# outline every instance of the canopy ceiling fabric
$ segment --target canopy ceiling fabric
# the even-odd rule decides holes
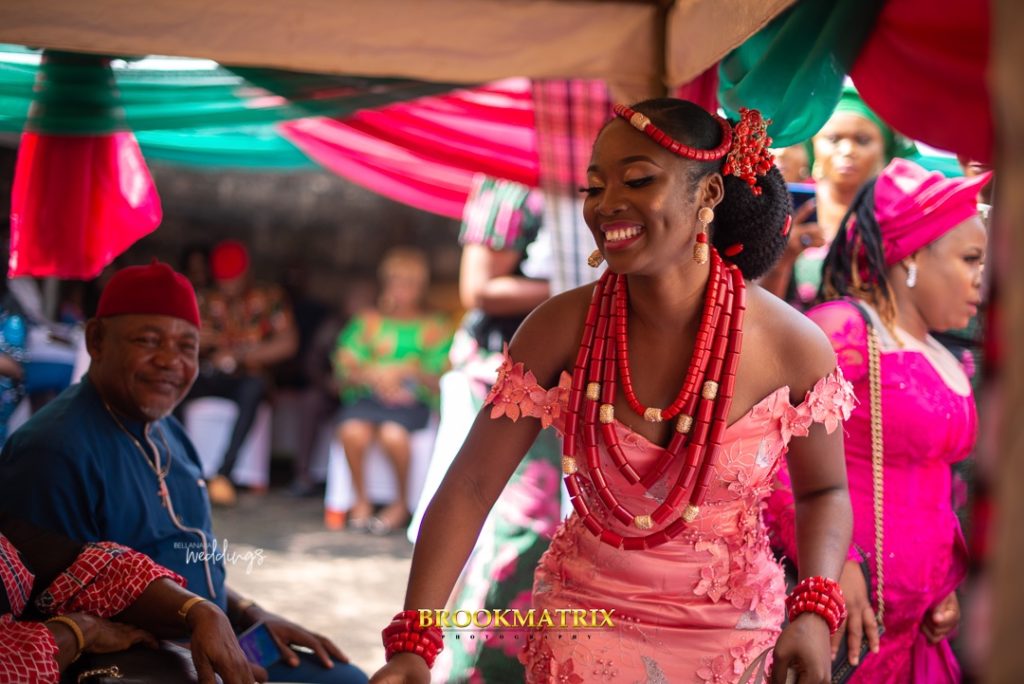
[[[343,116],[358,110],[450,90],[453,85],[409,80],[297,73],[277,70],[244,68],[228,69],[215,64],[184,60],[164,59],[161,69],[116,59],[111,65],[117,89],[112,95],[124,109],[125,123],[134,131],[229,127],[264,124],[314,115]],[[30,106],[37,97],[36,80],[40,70],[39,53],[14,45],[0,45],[0,131],[22,131],[25,125]],[[69,86],[84,90],[96,87],[91,77],[94,65],[63,65],[63,80]],[[88,108],[76,111],[77,126],[82,126],[89,112]]]
[[[669,9],[666,25],[666,83],[671,89],[690,83],[734,48],[738,47],[780,13],[793,4],[795,0],[763,0],[751,2],[739,0],[708,1],[704,0],[676,0]]]
[[[839,101],[845,77],[870,32],[884,0],[836,0],[832,3],[802,2],[780,14],[768,25],[723,59],[719,64],[720,84],[718,100],[731,119],[737,119],[740,107],[757,108],[772,119],[768,132],[776,146],[783,147],[803,142],[816,133],[830,117]]]
[[[47,106],[48,116],[36,118],[33,125],[55,134],[86,134],[114,128],[133,130],[147,159],[208,168],[239,168],[288,171],[314,168],[316,164],[277,133],[274,123],[314,115],[346,116],[358,110],[449,91],[453,85],[409,80],[309,74],[269,69],[242,68],[228,69],[206,60],[153,58],[140,61],[114,60],[103,69],[86,59],[60,65],[59,71],[48,71]],[[0,45],[0,132],[22,132],[28,122],[30,107],[41,98],[38,86],[41,52],[15,45]],[[119,113],[113,119],[98,112],[114,109]],[[113,87],[102,71],[113,74]]]
[[[134,242],[156,229],[162,218],[161,202],[132,132],[123,132],[99,135],[57,136],[33,132],[24,132],[19,147],[11,199],[9,277],[28,276],[91,279]]]
[[[269,172],[292,172],[317,170],[318,165],[281,135],[274,124],[267,125],[220,128],[142,131],[135,134],[146,160],[210,170],[224,169]]]
[[[327,0],[293,0],[287,3],[253,3],[248,0],[155,0],[133,4],[128,12],[122,0],[37,0],[5,4],[0,13],[0,41],[48,48],[125,55],[162,54],[209,58],[221,63],[305,71],[468,83],[488,82],[508,77],[606,79],[618,99],[641,99],[692,80],[793,2],[789,0],[436,0],[380,0],[340,4]]]

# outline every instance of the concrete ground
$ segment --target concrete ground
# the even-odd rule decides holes
[[[264,495],[242,494],[237,508],[214,510],[214,531],[225,554],[229,586],[260,604],[334,640],[356,665],[371,673],[384,663],[380,631],[401,608],[413,549],[404,535],[382,538],[346,531],[330,531],[323,525],[323,502],[321,498],[294,499],[278,489]]]

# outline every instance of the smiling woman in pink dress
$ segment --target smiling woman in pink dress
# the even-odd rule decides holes
[[[781,684],[789,667],[797,671],[800,684],[829,681],[829,628],[837,627],[842,597],[822,598],[836,608],[817,614],[793,605],[791,624],[782,632],[784,587],[781,569],[770,554],[759,510],[785,454],[795,487],[801,569],[826,589],[839,575],[849,542],[850,514],[840,427],[854,401],[827,339],[818,328],[781,301],[748,282],[769,268],[785,246],[790,206],[783,181],[767,155],[763,123],[754,111],[733,127],[689,102],[665,99],[622,108],[596,139],[588,172],[584,215],[608,268],[599,282],[556,296],[537,309],[518,330],[489,399],[426,514],[414,555],[405,609],[442,609],[491,506],[542,426],[554,425],[564,436],[563,468],[576,511],[560,528],[536,573],[533,608],[613,611],[614,628],[586,632],[577,639],[540,628],[521,655],[530,682],[732,682],[763,651],[774,646],[775,680]],[[384,633],[390,662],[374,676],[376,683],[426,682],[439,637],[403,611]]]
[[[857,305],[863,307],[880,339],[880,379],[884,453],[883,514],[884,635],[878,640],[869,592],[857,562],[847,562],[841,579],[851,616],[847,626],[853,658],[864,635],[878,654],[866,657],[851,681],[878,683],[952,684],[960,681],[960,669],[946,639],[960,618],[955,590],[966,572],[966,549],[952,505],[951,464],[966,458],[973,446],[978,423],[969,381],[960,364],[928,332],[963,328],[977,312],[987,240],[985,228],[976,209],[976,196],[991,174],[968,179],[947,179],[906,160],[894,160],[858,195],[825,264],[824,294],[831,300],[807,313],[829,335],[846,377],[853,383],[859,402],[848,423],[845,446],[854,516],[854,541],[868,555],[873,581],[877,578],[867,340],[869,328]],[[795,553],[787,527],[791,522],[784,489],[770,498],[770,518],[789,554]]]

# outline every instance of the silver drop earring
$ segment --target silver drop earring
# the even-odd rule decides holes
[[[906,284],[908,288],[914,288],[916,284],[917,278],[917,268],[916,263],[911,262],[907,267],[907,273]]]

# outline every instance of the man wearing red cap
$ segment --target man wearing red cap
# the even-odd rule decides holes
[[[209,481],[209,496],[214,505],[233,505],[237,499],[230,477],[241,448],[255,420],[258,408],[266,392],[265,369],[293,356],[298,348],[298,335],[291,310],[280,288],[253,285],[248,278],[249,258],[245,246],[238,241],[228,240],[217,244],[211,252],[211,269],[216,287],[200,293],[199,304],[203,323],[200,374],[187,399],[209,396],[225,397],[238,405],[238,414],[217,475]]]
[[[163,263],[125,268],[115,274],[102,293],[96,317],[87,324],[86,337],[91,363],[87,376],[48,404],[10,437],[0,454],[0,512],[14,513],[40,527],[86,542],[108,539],[135,549],[186,578],[189,589],[222,608],[238,631],[263,620],[279,643],[309,647],[315,656],[302,656],[290,648],[282,648],[282,662],[268,668],[272,681],[351,683],[367,680],[330,641],[266,611],[225,587],[224,561],[212,531],[210,509],[198,456],[180,423],[171,414],[196,379],[200,338],[200,317],[194,292],[188,281]]]

